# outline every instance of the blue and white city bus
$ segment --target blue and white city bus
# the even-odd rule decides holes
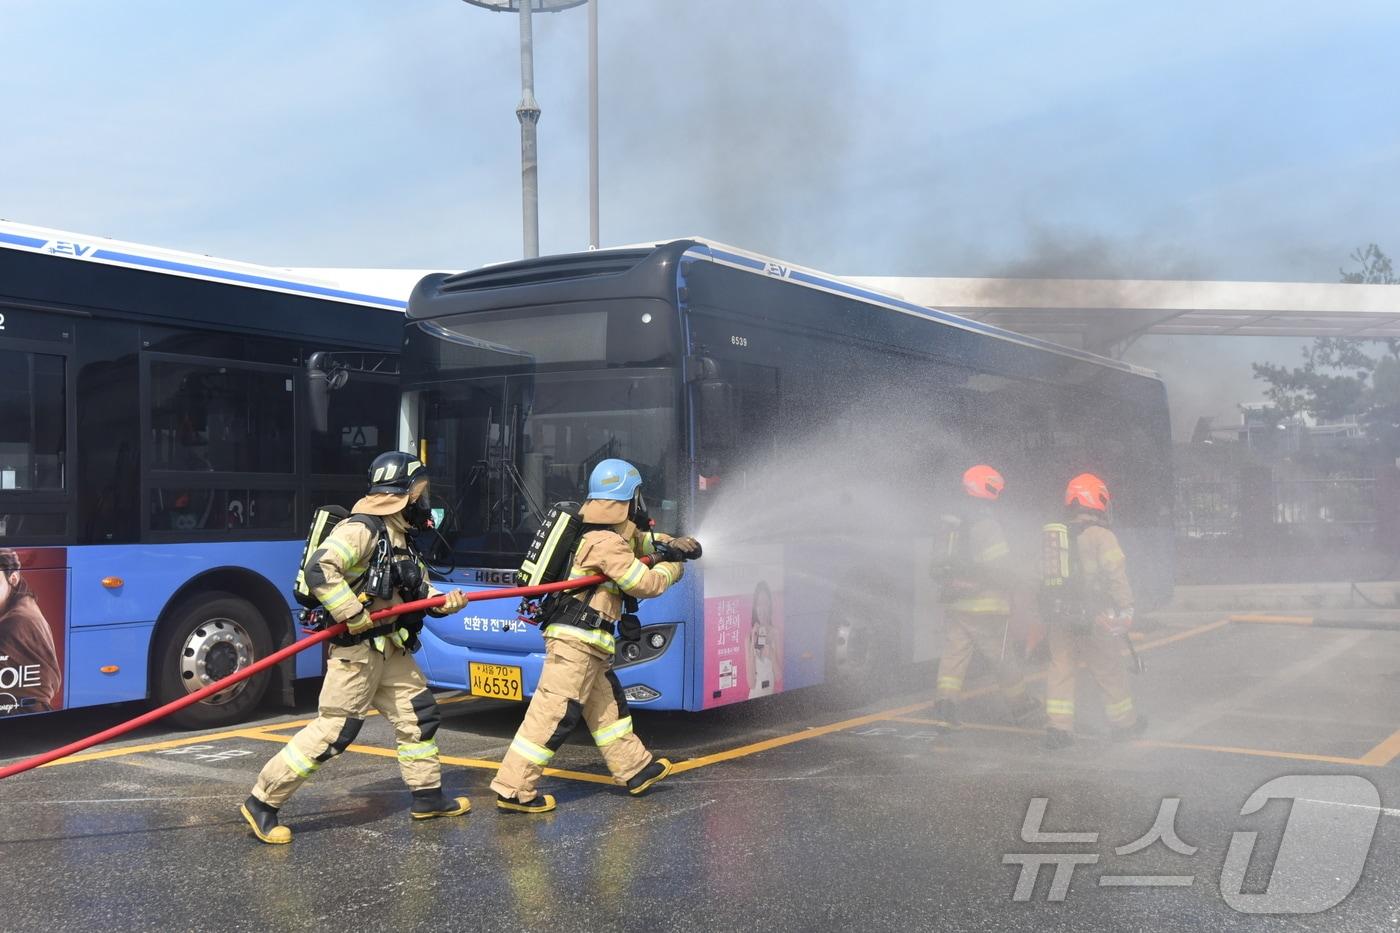
[[[1042,522],[1060,519],[1060,495],[1069,476],[1090,469],[1109,481],[1135,585],[1145,605],[1171,592],[1169,416],[1163,384],[1148,371],[920,306],[826,275],[722,245],[692,239],[500,264],[460,274],[426,276],[410,297],[403,362],[405,444],[426,451],[456,580],[470,589],[509,584],[544,510],[555,501],[580,499],[591,468],[604,458],[619,457],[637,464],[658,530],[699,534],[707,552],[666,595],[642,604],[643,638],[619,648],[617,672],[632,702],[653,708],[697,710],[827,682],[870,693],[891,680],[895,664],[930,659],[938,653],[938,594],[929,572],[940,495],[973,462],[992,462],[1008,477],[1006,500],[1019,551],[1033,564]],[[492,601],[426,624],[420,658],[433,683],[489,696],[526,696],[537,682],[544,652],[539,631],[516,621],[515,606]]]
[[[290,600],[295,568],[312,507],[358,497],[370,459],[398,435],[397,360],[408,282],[391,298],[303,274],[11,223],[0,223],[0,571],[0,716],[152,698],[165,702],[206,684],[299,637]],[[320,652],[310,652],[182,712],[176,721],[192,726],[220,724],[245,717],[273,684],[288,692],[294,678],[322,672]],[[342,381],[341,371],[358,373],[342,390],[322,391]]]

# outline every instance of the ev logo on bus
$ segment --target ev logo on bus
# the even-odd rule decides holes
[[[790,277],[791,271],[789,267],[773,262],[766,262],[764,271],[768,275],[786,279]]]
[[[51,241],[46,247],[46,251],[51,254],[72,256],[76,258],[83,258],[88,256],[95,250],[95,246],[86,246],[66,241]]]

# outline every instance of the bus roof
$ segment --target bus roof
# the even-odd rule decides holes
[[[914,303],[894,294],[875,290],[866,285],[717,242],[692,237],[687,239],[693,244],[684,255],[689,258],[700,258],[741,270],[776,278],[801,286],[853,298],[885,307],[898,312],[927,318],[987,336],[1086,361],[1153,379],[1160,378],[1155,371],[1128,363],[1001,328],[954,314]]]
[[[359,275],[345,277],[356,281],[346,281],[286,268],[270,267],[48,228],[0,220],[0,248],[64,258],[74,261],[129,268],[143,271],[400,311],[407,307],[406,297],[413,283],[380,276],[374,285],[395,288],[394,292],[362,290]],[[406,273],[420,277],[422,273]],[[357,273],[364,270],[345,270]]]
[[[866,302],[903,314],[920,317],[999,340],[1087,362],[1150,379],[1161,380],[1153,370],[918,304],[892,293],[881,291],[857,282],[697,236],[612,247],[573,254],[489,264],[481,268],[449,277],[437,285],[453,291],[464,286],[487,289],[522,282],[520,274],[538,264],[559,265],[559,271],[550,275],[553,281],[565,281],[565,266],[587,264],[589,256],[598,258],[598,270],[587,274],[624,271],[620,268],[607,268],[611,257],[613,265],[627,253],[636,263],[658,250],[682,250],[681,259],[703,260],[758,275],[779,279],[788,283]],[[416,317],[411,308],[409,318]]]

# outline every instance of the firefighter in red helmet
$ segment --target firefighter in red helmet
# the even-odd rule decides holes
[[[1016,647],[1009,640],[1012,580],[1011,550],[998,515],[998,500],[1006,482],[1000,473],[989,465],[979,464],[966,469],[961,483],[965,496],[957,514],[944,517],[945,534],[937,546],[935,577],[941,580],[945,609],[946,637],[937,677],[936,717],[952,728],[960,723],[959,704],[966,676],[974,655],[980,654],[993,666],[1014,722],[1040,724],[1040,705],[1028,695]]]
[[[1047,621],[1051,664],[1048,672],[1046,710],[1048,720],[1047,745],[1060,748],[1071,743],[1075,712],[1076,673],[1081,662],[1101,687],[1113,738],[1124,739],[1141,732],[1147,723],[1135,710],[1122,650],[1133,616],[1133,595],[1126,571],[1125,555],[1115,534],[1108,526],[1110,493],[1104,481],[1092,473],[1083,473],[1069,481],[1065,494],[1067,536],[1073,609]]]

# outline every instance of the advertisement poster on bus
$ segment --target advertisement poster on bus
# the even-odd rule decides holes
[[[63,682],[66,606],[66,550],[62,548],[0,548],[0,717],[61,709],[63,705]]]
[[[782,552],[777,548],[729,549],[722,561],[713,561],[705,566],[704,631],[704,687],[703,706],[707,708],[778,693],[784,689],[785,641]]]

